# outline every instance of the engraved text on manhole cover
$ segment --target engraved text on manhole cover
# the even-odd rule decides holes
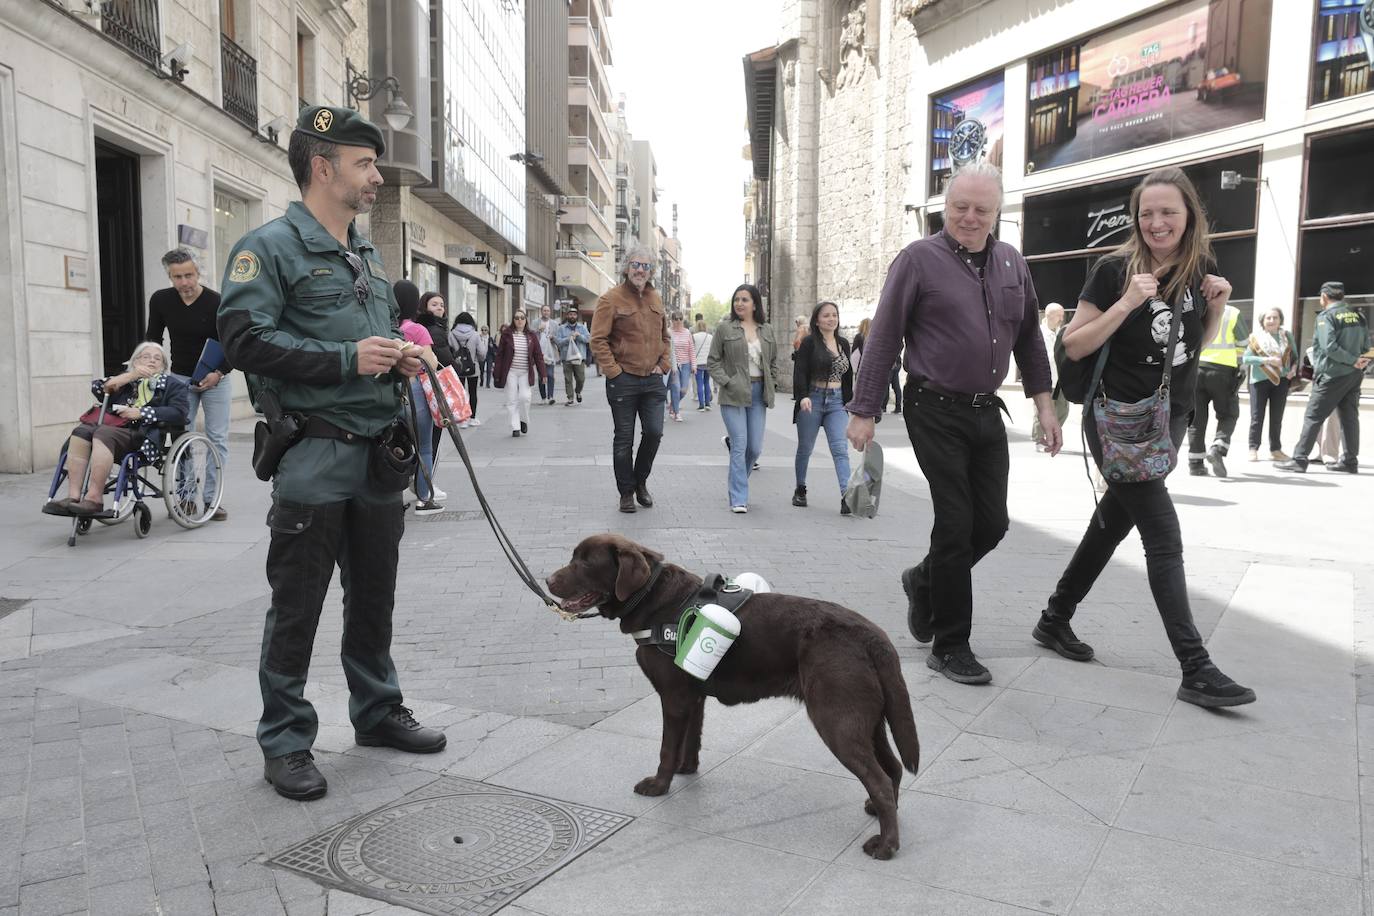
[[[627,816],[538,797],[448,776],[392,804],[337,826],[274,857],[269,864],[293,870],[328,885],[436,914],[476,914],[493,912],[628,822]]]

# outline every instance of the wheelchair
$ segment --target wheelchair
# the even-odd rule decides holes
[[[142,540],[150,534],[152,523],[152,513],[144,498],[162,498],[170,518],[183,528],[194,529],[209,521],[219,506],[225,482],[220,458],[209,438],[202,433],[176,428],[158,428],[148,432],[161,437],[162,457],[150,462],[137,447],[121,459],[111,471],[104,490],[109,507],[96,515],[74,516],[67,546],[75,546],[77,536],[89,534],[93,522],[106,526],[118,525],[133,518],[135,535]],[[63,444],[49,489],[50,500],[62,491],[68,477],[66,465],[69,440]],[[210,502],[204,499],[206,482],[211,472],[220,485]]]

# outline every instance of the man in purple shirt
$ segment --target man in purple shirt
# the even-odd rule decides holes
[[[902,572],[901,580],[909,602],[908,625],[918,642],[934,641],[927,665],[959,683],[987,684],[992,678],[970,649],[972,605],[971,568],[997,545],[1008,529],[1007,495],[1009,459],[1006,429],[998,412],[1007,408],[996,394],[1014,353],[1026,395],[1034,399],[1045,447],[1053,456],[1062,446],[1062,431],[1052,403],[1049,358],[1038,327],[1038,301],[1027,265],[1018,250],[992,237],[1002,206],[1001,172],[979,161],[956,171],[946,191],[944,231],[908,245],[892,262],[868,337],[849,413],[848,438],[861,452],[874,437],[874,418],[881,414],[887,387],[887,371],[905,341],[908,378],[903,415],[918,462],[929,483],[934,512],[929,551],[921,563]]]

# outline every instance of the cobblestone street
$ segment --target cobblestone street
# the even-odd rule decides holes
[[[902,656],[922,742],[921,770],[901,799],[902,849],[891,862],[870,861],[859,848],[874,829],[859,783],[836,762],[793,702],[708,709],[700,775],[678,778],[666,798],[642,798],[630,790],[657,762],[659,706],[626,638],[604,620],[562,622],[523,587],[502,557],[449,443],[435,479],[448,492],[447,513],[407,521],[395,618],[394,654],[407,700],[423,723],[446,729],[448,749],[428,758],[354,746],[339,655],[341,594],[335,582],[319,629],[308,692],[322,717],[316,755],[330,790],[320,802],[287,802],[265,784],[255,738],[269,492],[248,470],[251,423],[234,424],[225,522],[182,531],[155,504],[152,535],[139,541],[127,525],[96,529],[68,549],[64,522],[39,515],[50,469],[0,481],[0,914],[351,914],[408,912],[265,864],[292,845],[449,776],[629,817],[628,823],[505,907],[506,914],[947,912],[952,913],[1369,913],[1370,737],[1374,575],[1367,530],[1374,474],[1283,476],[1234,452],[1230,479],[1171,477],[1183,525],[1195,616],[1220,666],[1259,694],[1256,705],[1215,714],[1176,702],[1177,671],[1146,584],[1139,539],[1129,537],[1074,622],[1097,660],[1075,665],[1034,644],[1029,631],[1093,508],[1072,424],[1063,456],[1037,455],[1025,434],[1031,409],[1013,394],[1011,533],[975,574],[974,648],[994,672],[992,687],[958,686],[931,672],[907,630],[898,572],[925,552],[930,504],[898,416],[878,426],[889,468],[877,519],[841,519],[824,447],[811,460],[811,508],[792,508],[794,430],[780,398],[744,517],[728,512],[719,414],[690,412],[667,428],[652,482],[654,508],[618,514],[610,465],[610,415],[597,377],[580,407],[534,407],[529,436],[511,440],[496,391],[481,390],[482,427],[464,435],[490,503],[536,575],[552,573],[583,535],[618,530],[692,571],[759,572],[779,591],[831,599],[856,609],[888,631]]]

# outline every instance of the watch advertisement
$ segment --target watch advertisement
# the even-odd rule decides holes
[[[1367,92],[1374,88],[1371,84],[1371,62],[1374,58],[1374,0],[1317,0],[1310,103],[1314,105]]]
[[[1029,59],[1027,174],[1201,134],[1261,119],[1264,109],[1272,0],[1188,0],[1111,30]]]
[[[1001,70],[931,97],[930,191],[933,195],[943,193],[953,168],[964,162],[981,158],[1000,168],[1002,164],[1004,123],[1005,81]]]

